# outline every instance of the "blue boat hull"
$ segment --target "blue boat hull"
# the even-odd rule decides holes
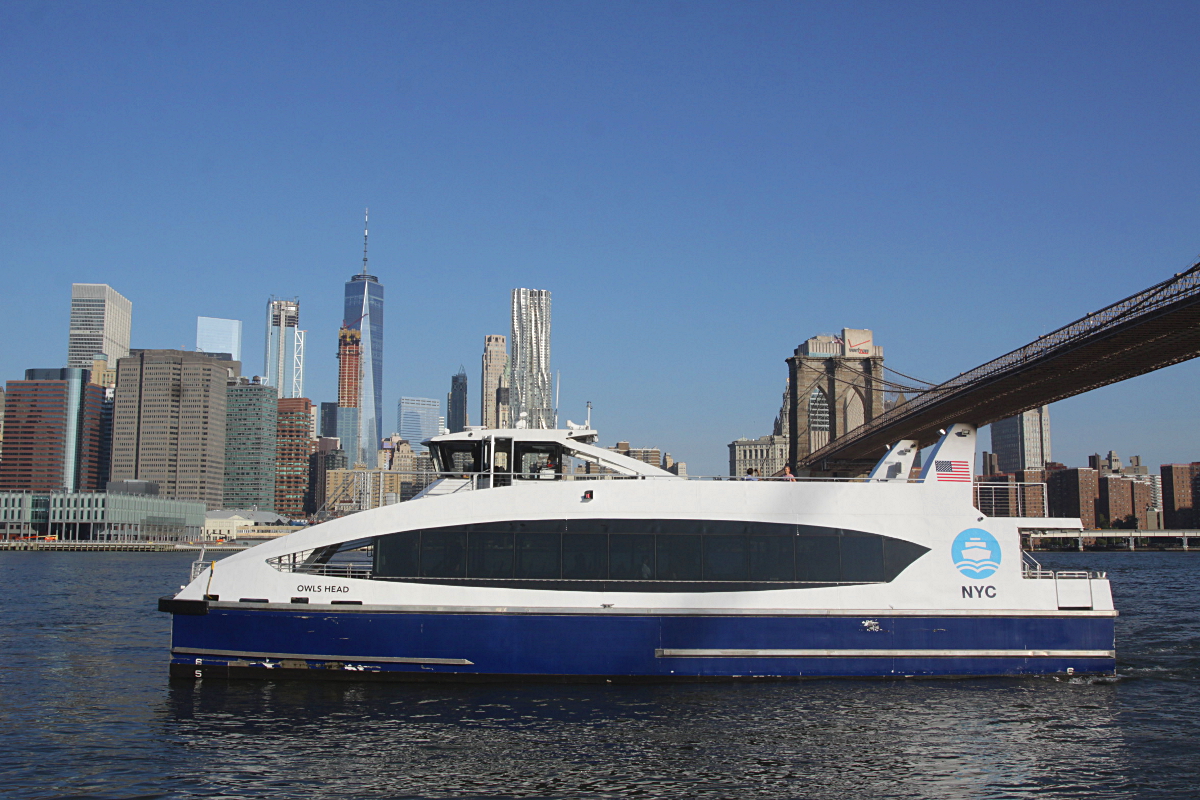
[[[274,678],[380,678],[396,680],[677,680],[842,677],[985,676],[1114,672],[1114,619],[1110,616],[884,616],[868,618],[845,616],[570,613],[420,613],[304,607],[296,609],[213,606],[205,614],[174,614],[172,676],[199,678],[205,675]]]

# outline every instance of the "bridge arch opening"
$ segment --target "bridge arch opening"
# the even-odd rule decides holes
[[[821,387],[818,385],[813,387],[808,399],[808,413],[810,448],[810,452],[817,450],[829,443],[830,431],[830,407],[827,395]]]

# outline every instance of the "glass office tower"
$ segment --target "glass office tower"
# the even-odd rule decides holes
[[[361,384],[358,408],[359,435],[358,440],[361,452],[356,459],[361,462],[372,465],[376,462],[376,452],[382,439],[382,384],[384,287],[374,275],[368,275],[365,271],[355,275],[345,285],[344,328],[361,332]]]
[[[129,355],[131,331],[131,302],[106,284],[84,284],[74,283],[72,287],[68,349],[68,366],[73,368],[92,369],[94,355],[105,354],[109,368],[115,369],[117,360]]]
[[[242,322],[238,320],[204,317],[197,317],[196,351],[211,354],[226,353],[231,355],[232,360],[241,362],[242,358],[241,350],[242,340]]]
[[[440,434],[442,425],[441,405],[439,400],[430,398],[401,397],[398,406],[398,429],[401,436],[407,440],[415,453],[428,452],[422,441]]]
[[[267,305],[265,358],[264,377],[267,384],[276,388],[278,398],[296,398],[304,396],[305,331],[299,329],[299,298],[283,299],[272,296]]]

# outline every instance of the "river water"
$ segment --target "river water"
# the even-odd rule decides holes
[[[15,798],[498,798],[543,797],[857,798],[1194,797],[1200,794],[1200,621],[1197,611],[1200,553],[1090,553],[1038,554],[1045,565],[1066,569],[1090,567],[1109,571],[1119,607],[1117,680],[1006,679],[674,685],[516,685],[482,686],[170,681],[166,675],[169,615],[156,612],[156,598],[174,591],[186,576],[190,554],[0,552],[0,796]]]

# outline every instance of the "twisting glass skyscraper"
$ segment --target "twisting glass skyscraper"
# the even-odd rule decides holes
[[[511,391],[510,395],[512,422],[514,426],[548,430],[555,426],[550,367],[551,297],[550,290],[512,289],[511,358]]]
[[[372,465],[376,462],[376,454],[382,438],[382,393],[384,288],[377,277],[367,273],[367,227],[364,223],[364,251],[362,272],[353,276],[345,285],[343,329],[361,332],[361,374],[358,409],[360,462]]]

